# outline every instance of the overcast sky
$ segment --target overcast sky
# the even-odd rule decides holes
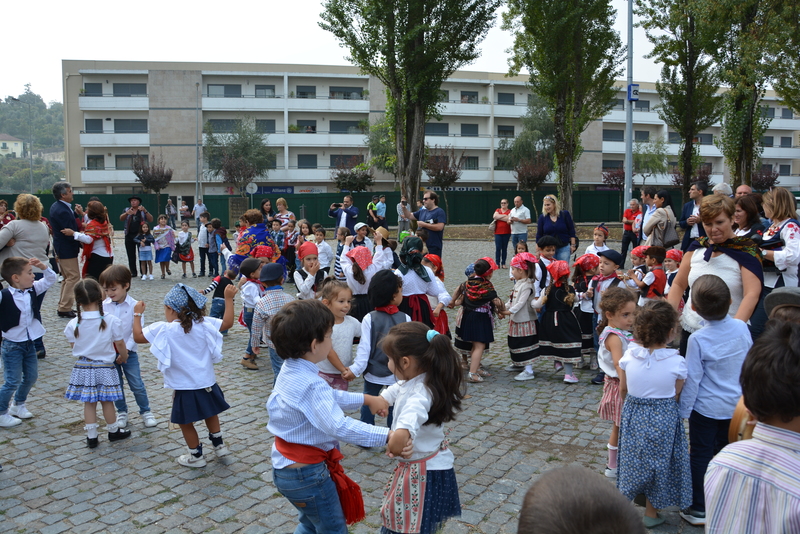
[[[14,20],[7,16],[3,38],[6,52],[0,72],[0,98],[22,94],[26,83],[32,84],[32,91],[41,95],[45,101],[63,101],[61,59],[149,61],[208,61],[229,62],[346,65],[345,52],[331,34],[318,27],[321,0],[233,2],[198,0],[192,3],[170,1],[141,0],[134,4],[107,2],[96,4],[46,0],[15,9]],[[507,72],[507,50],[511,43],[510,34],[499,29],[499,20],[482,45],[482,57],[462,70]],[[651,48],[642,29],[634,29],[634,81],[653,81],[658,78],[660,67],[643,57]],[[618,13],[615,28],[627,43],[627,1],[611,0]]]

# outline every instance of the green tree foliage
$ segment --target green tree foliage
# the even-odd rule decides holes
[[[396,166],[397,156],[396,148],[393,136],[394,131],[391,124],[388,119],[384,117],[369,126],[365,139],[365,143],[369,151],[369,164],[381,172],[394,175],[396,182],[397,174],[397,170]]]
[[[655,175],[666,174],[668,169],[668,158],[669,156],[666,143],[664,138],[660,136],[652,140],[635,142],[633,149],[633,166],[634,174],[642,175],[643,179],[643,185],[647,178]]]
[[[498,147],[500,167],[506,169],[513,169],[526,160],[530,161],[533,155],[539,155],[545,159],[552,160],[554,156],[554,146],[555,142],[553,114],[551,109],[543,99],[534,94],[528,100],[526,113],[522,118],[522,127],[519,135],[514,138],[504,138],[500,140]]]
[[[15,193],[31,192],[30,185],[30,161],[26,158],[0,158],[0,191]],[[56,164],[34,157],[33,173],[34,177],[34,191],[44,190],[49,191],[54,183],[65,178],[65,171]],[[11,199],[6,199],[12,204]]]
[[[440,86],[454,71],[479,57],[478,46],[492,25],[501,0],[324,0],[320,26],[336,36],[343,47],[349,50],[349,59],[362,70],[383,82],[388,92],[387,113],[393,123],[396,158],[395,166],[403,194],[414,204],[424,161],[424,125],[435,113],[440,96]]]
[[[34,149],[64,148],[63,121],[63,104],[58,102],[45,103],[40,95],[32,92],[30,84],[27,84],[25,92],[15,97],[22,102],[14,102],[9,98],[0,101],[0,133],[5,133],[24,140],[27,148],[30,137],[30,118],[32,118],[33,126],[33,139]],[[29,103],[31,104],[29,117]]]
[[[171,181],[173,174],[173,169],[167,168],[162,156],[160,154],[156,157],[147,158],[141,156],[137,153],[133,160],[132,169],[137,179],[142,185],[146,193],[151,191],[156,193],[156,205],[160,207],[160,191],[166,188]]]
[[[459,180],[463,173],[463,167],[465,160],[465,155],[464,150],[458,155],[453,147],[440,147],[436,144],[433,149],[429,150],[424,167],[425,172],[428,176],[430,188],[440,188],[445,201],[446,210],[449,214],[449,205],[446,194],[446,189],[452,186]]]
[[[508,0],[508,12],[504,14],[504,28],[514,32],[515,37],[510,64],[512,73],[519,72],[521,67],[527,67],[531,75],[530,84],[532,92],[540,96],[552,110],[555,136],[554,148],[558,171],[561,202],[565,209],[572,210],[573,170],[581,151],[580,136],[589,124],[605,115],[616,93],[615,80],[621,73],[622,46],[618,35],[612,28],[616,13],[607,0]]]
[[[374,176],[370,165],[362,162],[359,157],[351,157],[339,162],[336,168],[331,171],[331,179],[334,183],[338,191],[347,191],[351,193],[356,193],[368,190],[374,183]]]
[[[215,133],[210,123],[206,123],[204,127],[205,141],[203,148],[203,155],[209,167],[209,174],[225,183],[229,184],[243,196],[246,196],[245,187],[257,178],[267,179],[268,169],[275,167],[275,152],[266,145],[266,135],[259,131],[253,118],[247,117],[236,121],[232,131],[228,133]]]

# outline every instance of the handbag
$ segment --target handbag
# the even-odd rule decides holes
[[[494,232],[496,229],[496,220],[493,220],[489,225],[488,227],[490,231]]]
[[[666,248],[670,248],[680,242],[677,232],[675,228],[675,223],[670,220],[669,215],[663,229],[657,228],[653,236],[653,246],[660,246]]]
[[[180,255],[177,249],[174,249],[171,256],[171,261],[176,264],[180,262]]]

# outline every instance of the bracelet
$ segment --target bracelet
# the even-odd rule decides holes
[[[142,317],[143,315],[143,313],[134,313],[133,316],[136,317]]]

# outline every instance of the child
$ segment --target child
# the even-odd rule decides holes
[[[603,292],[611,287],[615,287],[622,284],[622,287],[627,287],[617,273],[624,259],[620,253],[614,250],[608,250],[599,252],[600,261],[598,268],[598,273],[593,277],[586,295],[583,297],[592,299],[594,312],[593,321],[595,325],[599,322],[602,312],[599,305],[602,297]],[[604,374],[602,368],[598,373],[591,381],[592,384],[599,385],[604,384]],[[594,339],[595,351],[599,350],[599,340],[596,329],[594,331],[595,336]]]
[[[355,376],[349,368],[353,361],[352,351],[354,340],[361,336],[361,323],[356,319],[348,314],[351,306],[352,292],[346,283],[332,279],[326,279],[321,290],[321,302],[330,309],[335,318],[333,327],[332,340],[332,348],[326,360],[317,363],[319,374],[332,388],[346,392],[348,388],[348,382],[353,380]]]
[[[671,249],[666,252],[666,256],[664,260],[663,265],[667,281],[664,292],[665,296],[669,294],[669,290],[679,270],[683,255],[681,251],[677,249]]]
[[[360,488],[345,475],[340,463],[343,458],[339,448],[341,440],[366,447],[378,446],[388,442],[389,429],[364,424],[345,416],[342,410],[352,410],[365,404],[373,414],[389,406],[383,398],[334,390],[319,376],[316,364],[327,358],[332,346],[331,336],[334,317],[330,310],[317,300],[290,301],[272,320],[271,335],[278,354],[284,359],[282,369],[267,403],[269,416],[268,429],[275,437],[271,458],[274,486],[297,508],[300,526],[297,530],[309,532],[347,532],[346,525],[362,520],[365,516]]]
[[[607,447],[609,453],[604,476],[616,479],[618,468],[619,429],[623,404],[620,394],[619,362],[633,339],[632,331],[636,310],[636,297],[630,290],[620,287],[612,287],[605,291],[600,303],[601,319],[597,327],[599,334],[598,364],[605,376],[602,398],[598,408],[598,413],[602,419],[613,423]]]
[[[361,335],[355,359],[349,370],[357,377],[364,373],[364,394],[377,395],[383,387],[394,384],[395,378],[388,366],[388,358],[382,348],[381,341],[393,326],[412,319],[397,308],[402,300],[402,290],[403,280],[392,271],[382,270],[375,274],[370,283],[368,292],[370,303],[374,309],[365,316],[361,324]],[[361,421],[374,426],[374,416],[369,409],[361,407]],[[393,419],[393,409],[389,408],[387,426],[391,427]]]
[[[138,301],[134,308],[133,330],[135,343],[151,343],[150,350],[158,361],[158,367],[164,377],[164,387],[174,389],[173,404],[170,422],[179,425],[188,449],[188,454],[182,455],[176,460],[180,465],[191,467],[204,467],[206,462],[194,423],[203,419],[209,432],[208,436],[217,457],[221,457],[231,453],[223,441],[218,414],[230,408],[216,380],[214,364],[223,360],[221,331],[230,328],[233,323],[233,298],[237,289],[232,285],[225,288],[225,315],[223,320],[205,317],[205,306],[207,299],[194,289],[183,284],[177,284],[164,297],[164,312],[166,321],[155,322],[143,329],[140,318],[145,310],[145,302]]]
[[[540,349],[540,356],[546,359],[554,361],[554,367],[557,372],[563,369],[565,373],[563,382],[573,384],[579,381],[574,372],[574,365],[581,363],[581,348],[582,344],[581,331],[578,321],[572,311],[575,299],[575,291],[569,284],[570,269],[568,263],[564,261],[555,261],[547,267],[552,282],[534,307],[539,308],[546,304],[545,310],[541,318]]]
[[[652,528],[665,522],[656,510],[669,506],[687,507],[691,502],[691,483],[687,442],[676,399],[680,394],[687,372],[685,361],[676,350],[666,348],[667,343],[672,337],[677,324],[677,312],[665,301],[648,302],[637,314],[634,323],[634,337],[639,344],[631,344],[619,362],[620,393],[624,400],[620,429],[617,488],[631,501],[640,493],[646,496],[645,527]]]
[[[436,296],[428,295],[429,304],[434,311],[433,317],[434,327],[433,329],[440,333],[446,335],[449,339],[451,336],[449,326],[448,317],[446,313],[442,313],[443,310],[435,313],[438,308],[438,299]],[[431,269],[436,277],[442,282],[444,282],[444,272],[442,260],[437,254],[428,254],[423,257],[421,264]],[[388,231],[381,227],[376,231],[376,235],[382,231]]]
[[[544,292],[551,283],[551,277],[547,268],[555,259],[556,250],[560,247],[560,241],[555,237],[545,235],[537,241],[538,254],[540,273],[542,276],[538,278],[540,293]]]
[[[598,253],[610,249],[605,244],[609,234],[609,230],[605,225],[605,223],[600,223],[600,225],[593,230],[593,243],[587,246],[584,254],[592,254],[597,255]]]
[[[666,248],[657,246],[651,246],[646,248],[645,253],[645,259],[647,270],[643,278],[639,278],[634,269],[629,270],[628,275],[631,281],[636,284],[640,291],[640,295],[638,305],[642,306],[649,301],[663,298],[667,281],[663,266],[663,262],[666,256]]]
[[[240,282],[241,290],[241,296],[243,307],[241,316],[239,322],[244,324],[248,330],[248,344],[245,351],[245,354],[241,362],[242,366],[250,370],[257,370],[258,367],[255,361],[256,353],[252,350],[254,346],[258,347],[259,343],[253,344],[251,338],[254,309],[258,300],[264,295],[264,287],[259,278],[262,267],[261,261],[256,258],[246,258],[241,264],[239,270],[243,280]]]
[[[800,325],[772,319],[749,351],[741,369],[740,382],[746,408],[757,420],[751,439],[729,444],[711,460],[705,478],[706,532],[713,534],[747,534],[755,532],[796,532],[798,523],[797,506],[797,481],[800,477],[800,465],[797,452],[800,446],[800,390],[797,386],[800,375]]]
[[[56,282],[57,276],[53,270],[36,258],[11,257],[4,260],[0,269],[0,275],[11,287],[0,290],[0,330],[2,330],[2,349],[0,353],[3,365],[4,383],[0,391],[0,427],[9,427],[21,424],[21,419],[28,419],[34,417],[25,405],[28,394],[38,378],[38,362],[33,340],[40,338],[46,333],[41,321],[41,299],[37,298]],[[43,279],[35,280],[33,267],[43,270]],[[9,406],[13,394],[15,402],[14,406]]]
[[[167,215],[159,215],[158,220],[158,224],[153,230],[153,234],[155,242],[154,245],[156,252],[155,262],[159,264],[161,268],[161,279],[165,279],[165,275],[171,275],[170,264],[172,253],[176,246],[175,241],[175,237],[173,229],[167,225]]]
[[[297,296],[298,299],[315,299],[317,288],[320,287],[325,276],[319,265],[316,245],[312,241],[302,242],[298,249],[297,257],[302,264],[294,273],[294,283],[298,291]]]
[[[258,299],[254,309],[252,321],[252,329],[250,341],[253,353],[257,355],[260,353],[260,345],[262,341],[266,341],[273,373],[273,388],[281,369],[283,360],[278,355],[270,336],[270,324],[271,320],[285,304],[294,300],[294,297],[284,291],[283,287],[285,271],[282,265],[274,263],[270,263],[263,266],[260,272],[260,280],[264,286],[263,296]]]
[[[345,281],[346,279],[341,267],[340,261],[341,255],[344,249],[346,239],[350,234],[349,230],[345,227],[339,227],[336,232],[336,236],[338,244],[334,258],[334,277],[338,280]]]
[[[293,275],[296,268],[296,250],[298,245],[299,233],[296,229],[296,222],[293,220],[289,220],[283,228],[284,234],[284,247],[282,253],[286,260],[286,265],[292,280],[294,280]]]
[[[271,224],[272,229],[269,233],[270,236],[277,245],[279,249],[283,250],[284,246],[284,241],[285,235],[283,231],[281,231],[281,221],[277,219],[274,219]]]
[[[208,271],[209,277],[215,277],[219,275],[218,268],[219,263],[218,262],[219,251],[217,239],[218,236],[215,235],[215,230],[210,222],[205,225],[205,227],[208,237],[208,261],[209,269]]]
[[[153,246],[155,239],[147,222],[142,222],[139,234],[132,239],[138,248],[140,267],[140,272],[142,272],[142,280],[146,280],[149,271],[149,279],[153,281],[153,267],[152,263],[153,257]]]
[[[78,282],[74,288],[77,317],[70,320],[65,329],[64,333],[73,350],[73,354],[77,359],[72,371],[69,385],[65,394],[66,399],[84,402],[84,418],[86,425],[88,448],[96,448],[98,443],[96,407],[98,400],[101,404],[107,426],[108,438],[111,442],[130,438],[130,431],[120,428],[116,418],[113,402],[123,397],[118,374],[114,367],[114,363],[125,363],[128,356],[120,321],[116,316],[104,315],[102,307],[103,291],[98,283],[91,277]]]
[[[589,290],[592,278],[597,274],[600,261],[599,256],[591,253],[587,253],[576,259],[573,265],[574,271],[572,281],[576,294],[576,300],[574,312],[580,325],[582,341],[581,351],[584,369],[587,365],[592,369],[597,369],[596,352],[594,341],[594,335],[595,321],[592,294]]]
[[[296,223],[298,235],[297,239],[296,248],[298,252],[301,245],[306,242],[314,242],[313,234],[310,223],[306,219],[302,219]],[[295,268],[299,270],[302,266],[302,260],[296,255],[295,264]]]
[[[100,277],[99,283],[106,293],[106,298],[102,303],[104,315],[119,318],[122,337],[127,349],[127,360],[123,363],[115,363],[116,370],[118,375],[121,388],[122,398],[115,402],[117,413],[117,423],[120,428],[126,428],[128,420],[128,410],[123,387],[123,372],[139,408],[139,412],[145,427],[153,427],[157,425],[157,421],[151,411],[147,391],[141,376],[137,345],[133,340],[132,321],[136,301],[128,293],[130,289],[132,276],[128,267],[121,265],[111,265],[104,270]]]
[[[352,247],[362,246],[367,247],[368,250],[373,251],[373,245],[372,241],[368,236],[370,228],[367,224],[363,223],[357,223],[354,228],[355,232],[355,236],[352,242]]]
[[[524,241],[520,241],[516,244],[514,255],[519,254],[525,252],[529,252],[527,243]],[[509,272],[509,277],[511,281],[515,280],[513,273]],[[538,259],[537,262],[538,264]]]
[[[327,277],[330,271],[331,262],[333,258],[333,253],[331,247],[325,240],[326,233],[325,229],[321,227],[314,229],[314,242],[317,247],[319,264]]]
[[[192,236],[189,228],[189,224],[186,220],[181,223],[181,230],[178,234],[177,243],[177,248],[183,272],[182,278],[186,278],[186,268],[187,262],[191,267],[192,277],[196,278],[193,260],[194,260],[194,255],[192,247]]]
[[[489,372],[481,368],[481,359],[484,352],[494,340],[493,334],[494,322],[494,315],[499,311],[496,302],[497,294],[490,280],[497,267],[492,258],[481,258],[474,263],[474,274],[466,282],[462,306],[463,312],[460,323],[457,327],[457,335],[461,340],[472,344],[468,381],[474,383],[484,382],[483,376],[490,376]]]
[[[539,344],[537,322],[537,318],[531,304],[538,296],[536,281],[537,261],[535,256],[527,252],[520,252],[513,257],[511,263],[511,272],[516,281],[509,300],[506,304],[506,309],[502,314],[510,317],[508,339],[512,370],[523,369],[514,379],[520,381],[532,380],[534,376],[532,365],[539,356]]]
[[[451,297],[440,280],[436,278],[431,269],[422,265],[423,253],[423,244],[420,238],[413,236],[408,236],[403,242],[400,254],[401,266],[394,272],[403,278],[403,299],[400,305],[400,309],[414,320],[425,323],[429,328],[433,328],[433,317],[441,312],[445,306],[450,303]],[[436,296],[439,302],[435,310],[431,310],[427,296]]]
[[[399,456],[410,439],[414,445],[410,461],[401,461],[395,470],[384,497],[381,509],[382,533],[408,532],[431,534],[439,532],[448,518],[462,515],[456,477],[453,467],[454,457],[448,446],[443,424],[454,420],[464,397],[459,357],[446,337],[420,323],[410,322],[394,326],[383,341],[383,348],[389,358],[389,366],[398,381],[380,394],[396,410],[388,446],[389,451]],[[410,514],[409,507],[419,506],[418,513]],[[415,476],[419,472],[425,473],[424,477]]]
[[[370,282],[375,273],[381,270],[389,269],[391,265],[391,254],[389,249],[383,245],[382,235],[376,232],[376,244],[374,256],[369,248],[363,246],[359,247],[353,246],[354,236],[346,236],[344,247],[340,259],[340,265],[348,286],[352,290],[354,301],[349,314],[361,322],[364,316],[374,309],[369,303],[368,295],[367,295]]]
[[[200,276],[204,278],[205,272],[206,260],[209,259],[209,270],[211,271],[211,263],[209,257],[208,259],[211,242],[210,237],[210,232],[207,228],[210,216],[209,212],[204,212],[199,215],[199,221],[197,238],[198,248],[200,259]]]
[[[223,227],[220,219],[215,218],[211,220],[211,224],[214,229],[214,236],[217,246],[218,251],[219,267],[217,271],[217,274],[225,272],[227,263],[227,256],[233,251],[227,236],[227,230]]]
[[[696,279],[692,287],[692,307],[705,322],[703,327],[690,335],[687,348],[686,363],[688,374],[680,400],[681,417],[689,420],[690,461],[692,480],[692,505],[679,513],[691,525],[704,525],[706,516],[703,481],[709,461],[728,443],[728,431],[736,406],[741,395],[739,380],[743,362],[752,344],[752,339],[746,323],[727,315],[731,300],[730,291],[726,283],[717,275],[702,275]]]
[[[638,289],[638,284],[636,284],[635,280],[641,281],[647,273],[646,258],[646,251],[648,247],[641,245],[634,248],[631,252],[631,261],[633,268],[628,271],[626,280],[628,286],[634,289]]]
[[[423,228],[418,228],[415,233],[415,236],[422,240],[423,246],[423,255],[429,254],[428,253],[426,245],[429,235],[428,230]]]
[[[224,291],[227,286],[233,284],[236,277],[235,271],[229,269],[224,271],[224,275],[215,277],[211,284],[207,288],[201,292],[204,296],[213,291],[211,308],[209,314],[211,318],[224,319],[225,306]],[[221,331],[223,336],[227,336],[227,330]]]

